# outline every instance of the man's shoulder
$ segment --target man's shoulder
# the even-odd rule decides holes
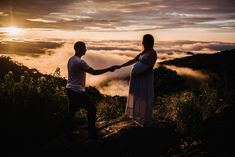
[[[78,66],[85,70],[85,71],[91,67],[86,63],[86,61],[77,56],[73,56],[69,59],[68,64],[71,66]]]
[[[81,58],[77,56],[72,56],[71,55],[70,60],[79,60]]]
[[[81,61],[80,57],[75,56],[71,56],[73,57],[70,57],[68,62],[73,63],[77,63],[81,62]]]

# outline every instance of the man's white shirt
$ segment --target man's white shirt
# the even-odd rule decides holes
[[[72,56],[69,60],[67,65],[68,71],[68,79],[67,83],[66,88],[68,88],[74,91],[75,92],[83,92],[85,91],[86,75],[86,71],[90,68],[91,68],[87,63],[78,56]]]

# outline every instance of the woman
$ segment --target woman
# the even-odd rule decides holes
[[[154,43],[154,39],[152,35],[148,34],[147,34],[143,36],[142,46],[143,44],[143,50],[144,51],[139,54],[133,59],[121,65],[120,67],[128,66],[134,64],[130,75],[129,90],[129,95],[128,95],[126,107],[125,114],[132,118],[133,118],[134,122],[141,126],[150,126],[152,123],[152,108],[154,100],[154,77],[153,68],[157,59],[157,55],[155,50],[153,49]]]

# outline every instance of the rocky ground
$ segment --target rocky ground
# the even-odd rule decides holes
[[[162,122],[158,122],[151,127],[144,128],[137,126],[129,120],[115,120],[107,122],[103,121],[101,122],[97,122],[97,126],[100,132],[98,138],[93,140],[88,139],[87,129],[86,125],[80,126],[75,133],[72,141],[68,141],[62,133],[58,138],[52,140],[46,144],[38,147],[30,147],[30,146],[22,151],[13,150],[7,151],[7,155],[17,155],[42,156],[46,155],[61,156],[107,156],[118,157],[151,156],[157,157],[164,156],[173,156],[177,154],[180,156],[184,154],[180,146],[181,143],[179,135],[175,132],[174,127],[166,123]]]
[[[72,141],[68,141],[64,134],[59,135],[58,137],[46,143],[46,144],[35,147],[36,146],[29,146],[23,150],[21,149],[18,151],[14,149],[6,151],[8,156],[18,155],[41,156],[77,156],[81,157],[92,156],[99,156],[106,157],[104,156],[121,157],[140,157],[144,156],[149,157],[194,157],[225,156],[231,156],[231,153],[227,153],[223,151],[221,154],[219,150],[209,150],[208,147],[205,147],[204,143],[200,141],[194,141],[190,143],[183,141],[179,134],[175,131],[175,127],[174,127],[168,123],[161,121],[157,121],[152,127],[148,127],[144,128],[136,125],[129,120],[118,119],[110,121],[103,121],[97,122],[97,126],[99,130],[99,137],[93,140],[88,139],[87,126],[83,125],[79,126],[77,130],[74,133],[74,137]]]

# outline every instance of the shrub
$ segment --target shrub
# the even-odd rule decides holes
[[[104,96],[102,100],[98,103],[97,108],[97,112],[98,120],[107,120],[116,118],[123,115],[123,114],[125,110],[126,97],[117,96],[111,97],[113,96]]]
[[[1,109],[0,114],[4,117],[3,124],[3,128],[4,136],[9,137],[13,135],[22,140],[24,139],[25,142],[32,142],[36,138],[40,141],[42,141],[53,137],[62,131],[65,112],[67,111],[67,98],[65,94],[65,90],[63,86],[59,84],[57,79],[53,77],[45,77],[43,76],[37,79],[30,76],[26,70],[23,76],[22,74],[19,81],[15,81],[13,72],[9,71],[4,77],[4,81],[1,81],[0,99]]]

